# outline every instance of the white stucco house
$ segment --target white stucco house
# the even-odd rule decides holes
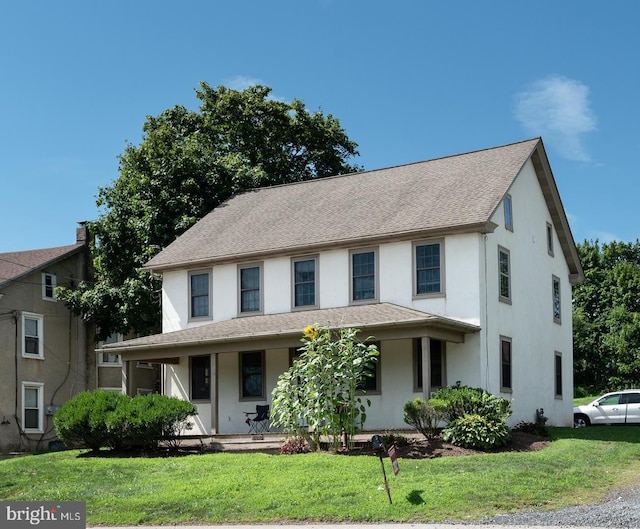
[[[165,393],[193,401],[199,409],[195,433],[208,434],[247,433],[244,412],[254,410],[256,404],[268,404],[279,375],[287,370],[307,324],[354,327],[377,340],[382,354],[366,396],[372,401],[365,426],[366,430],[404,428],[402,405],[415,397],[427,397],[438,387],[457,383],[477,387],[512,400],[512,423],[534,420],[536,409],[543,408],[552,425],[572,426],[572,284],[583,280],[583,271],[541,138],[407,165],[254,190],[235,196],[210,213],[147,264],[146,268],[162,276],[163,333],[106,346],[127,360],[163,363]]]

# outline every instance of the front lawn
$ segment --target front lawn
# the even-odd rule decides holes
[[[502,512],[535,509],[550,509],[602,500],[609,490],[640,480],[640,427],[623,427],[596,427],[580,429],[550,428],[554,443],[539,452],[502,453],[428,459],[399,459],[400,473],[394,477],[388,458],[385,462],[393,503],[389,504],[383,484],[380,460],[374,456],[351,456],[322,453],[287,456],[256,453],[244,454],[218,453],[165,458],[78,457],[79,451],[60,452],[0,461],[0,500],[86,501],[88,525],[150,525],[196,523],[267,523],[313,521],[355,522],[415,522],[468,521]]]

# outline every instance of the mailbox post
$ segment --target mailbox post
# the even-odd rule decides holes
[[[372,441],[372,447],[374,451],[378,452],[381,465],[384,482],[385,489],[388,497],[389,503],[392,504],[392,500],[388,483],[386,473],[384,466],[383,457],[384,452],[386,451],[381,436],[376,434],[372,436],[371,443]]]

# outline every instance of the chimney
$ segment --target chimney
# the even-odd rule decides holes
[[[89,242],[88,230],[86,221],[81,221],[76,229],[76,243],[85,245]]]

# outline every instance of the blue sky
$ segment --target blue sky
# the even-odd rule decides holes
[[[96,193],[118,177],[118,158],[127,142],[139,143],[144,119],[179,103],[195,111],[199,105],[194,93],[200,81],[241,89],[256,82],[271,87],[275,96],[284,100],[302,99],[310,111],[321,110],[338,118],[351,139],[359,144],[358,164],[371,169],[439,157],[542,136],[576,241],[587,239],[634,241],[640,237],[638,158],[640,150],[640,72],[637,54],[640,49],[640,1],[599,2],[588,0],[520,2],[509,1],[305,0],[218,2],[203,0],[111,0],[107,2],[33,0],[26,2],[4,2],[0,9],[0,253],[73,244],[77,222],[97,218]]]

